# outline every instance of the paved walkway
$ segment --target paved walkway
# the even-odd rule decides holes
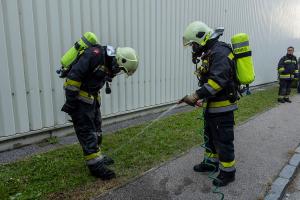
[[[220,190],[225,194],[225,200],[252,200],[263,199],[265,192],[272,182],[277,176],[281,169],[289,159],[294,150],[298,146],[300,139],[300,94],[292,98],[293,103],[290,104],[286,103],[281,105],[262,114],[239,126],[235,130],[235,143],[237,167],[236,181]],[[202,154],[203,150],[199,148],[195,148],[185,155],[167,163],[159,168],[150,171],[135,181],[120,188],[112,191],[99,199],[127,200],[144,199],[161,199],[165,200],[169,199],[200,200],[214,200],[220,198],[216,195],[211,193],[212,185],[207,176],[199,173],[193,172],[192,167],[203,159]]]

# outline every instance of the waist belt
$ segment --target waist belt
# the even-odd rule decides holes
[[[204,109],[205,107],[209,113],[218,113],[232,111],[237,110],[238,107],[237,106],[236,102],[232,103],[228,100],[224,100],[226,101],[221,101],[205,102],[203,105]]]
[[[89,104],[93,104],[95,99],[97,99],[99,102],[101,99],[100,95],[96,94],[98,95],[93,95],[88,93],[88,92],[81,90],[80,90],[78,95],[77,98],[78,99],[84,102]]]

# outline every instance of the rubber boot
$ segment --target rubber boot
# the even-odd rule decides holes
[[[282,98],[278,98],[278,102],[283,103],[285,103],[285,100]]]
[[[293,103],[292,102],[289,98],[284,98],[284,101],[289,103]]]
[[[235,179],[235,171],[229,172],[227,172],[220,170],[220,172],[218,176],[217,176],[215,180],[213,180],[213,185],[218,187],[222,187],[228,185],[229,183],[234,181]]]
[[[101,162],[99,162],[93,165],[88,165],[89,169],[91,173],[91,175],[96,176],[94,177],[101,178],[103,180],[109,180],[116,177],[116,175],[114,171],[108,168],[107,167],[104,163],[103,161]]]
[[[110,165],[114,164],[114,160],[110,157],[106,155],[103,155],[103,161],[105,165]]]
[[[203,161],[199,164],[194,166],[194,171],[199,172],[217,172],[219,168],[219,163],[216,162],[212,162],[207,160],[206,162],[205,160]]]

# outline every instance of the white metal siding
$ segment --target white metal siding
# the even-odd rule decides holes
[[[276,80],[276,66],[280,57],[285,54],[286,46],[294,45],[298,54],[300,31],[300,2],[296,0],[287,1],[283,0],[216,0],[210,1],[206,0],[0,0],[0,136],[7,136],[67,123],[67,116],[59,110],[64,102],[64,93],[62,88],[63,80],[58,78],[55,72],[60,66],[60,58],[84,32],[89,31],[95,32],[100,39],[102,44],[110,44],[114,46],[130,46],[137,50],[140,58],[140,65],[136,74],[128,79],[123,76],[115,78],[112,84],[112,95],[107,95],[102,91],[102,111],[104,116],[109,116],[172,102],[197,88],[197,83],[193,74],[194,67],[192,64],[190,50],[182,47],[182,34],[187,24],[194,20],[202,20],[212,27],[225,26],[225,33],[222,39],[229,43],[232,35],[239,32],[245,32],[249,34],[256,70],[256,78],[255,85]]]

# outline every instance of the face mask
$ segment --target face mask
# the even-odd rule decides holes
[[[115,57],[112,59],[111,67],[111,71],[113,76],[115,76],[119,73],[121,72],[121,68],[119,66]]]
[[[192,61],[195,65],[196,64],[200,62],[200,59],[198,59],[203,53],[203,49],[204,51],[203,47],[202,47],[198,44],[194,42],[190,45],[192,45]]]

